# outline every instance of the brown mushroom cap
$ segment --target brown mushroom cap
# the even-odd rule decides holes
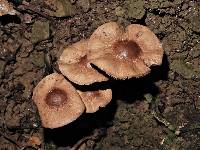
[[[108,78],[101,74],[91,66],[87,57],[88,52],[89,52],[87,48],[87,42],[86,40],[82,40],[70,46],[65,49],[60,57],[59,62],[58,61],[59,68],[63,75],[65,76],[71,81],[77,84],[82,85],[88,85],[96,82],[100,82],[108,80]]]
[[[85,108],[85,106],[76,90],[62,75],[55,73],[52,74],[47,76],[41,80],[35,88],[33,92],[33,96],[32,98],[36,105],[38,109],[40,117],[41,117],[42,125],[47,128],[57,128],[65,125],[75,120],[84,112]]]
[[[86,107],[86,113],[93,113],[99,110],[99,107],[104,107],[111,101],[112,97],[112,90],[110,89],[105,89],[107,90],[90,91],[85,92],[79,91],[78,92],[82,99],[82,100],[84,103]]]
[[[160,65],[162,61],[163,54],[163,50],[160,42],[153,32],[146,27],[141,25],[129,25],[124,32],[121,26],[118,26],[117,23],[111,22],[103,25],[98,28],[91,36],[88,42],[88,48],[90,51],[88,57],[91,63],[98,67],[114,78],[123,79],[127,78],[144,76],[150,72],[150,65]],[[95,41],[97,41],[98,47],[95,47]],[[114,38],[110,37],[114,34]],[[104,28],[110,29],[108,30]]]

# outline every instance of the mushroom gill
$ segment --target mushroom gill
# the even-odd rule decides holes
[[[75,88],[60,74],[54,73],[52,74],[47,76],[41,80],[35,88],[33,92],[33,96],[32,98],[36,105],[38,109],[40,117],[41,117],[42,125],[47,128],[57,128],[65,125],[75,120],[84,112],[85,108],[84,104]]]

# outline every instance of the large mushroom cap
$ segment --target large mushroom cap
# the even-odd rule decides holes
[[[100,107],[104,107],[111,101],[112,97],[112,90],[110,89],[105,89],[107,90],[90,91],[85,92],[79,91],[78,92],[80,95],[86,107],[86,113],[93,113],[99,110]]]
[[[100,82],[108,80],[108,78],[101,74],[91,66],[89,61],[87,57],[88,52],[89,52],[87,48],[87,42],[86,40],[82,40],[70,46],[65,49],[60,57],[59,62],[58,61],[59,68],[63,75],[73,82],[80,85],[88,85],[96,82]]]
[[[33,92],[33,96],[32,98],[38,108],[39,114],[40,116],[42,121],[42,125],[47,128],[55,128],[63,126],[75,120],[84,112],[85,108],[85,106],[76,90],[62,75],[56,73],[52,73],[54,74],[49,75],[42,79],[39,83],[35,88]]]
[[[90,50],[88,57],[91,61],[92,65],[93,64],[114,78],[123,79],[127,78],[144,76],[150,72],[150,65],[160,65],[162,61],[163,54],[163,50],[160,42],[153,32],[146,27],[141,25],[129,25],[124,31],[120,25],[119,27],[116,23],[110,22],[98,27],[96,31],[92,35],[88,42],[88,46]],[[95,42],[97,42],[98,47],[95,47]],[[113,34],[114,38],[108,38],[112,36]],[[108,28],[109,30],[105,29]]]

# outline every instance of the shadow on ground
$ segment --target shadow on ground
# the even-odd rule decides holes
[[[113,98],[110,104],[104,108],[102,108],[97,112],[93,114],[85,114],[83,115],[73,123],[57,129],[45,129],[44,136],[47,143],[52,142],[58,146],[62,147],[76,144],[80,140],[87,136],[91,136],[95,129],[100,129],[99,137],[106,136],[106,129],[112,125],[112,121],[115,115],[118,106],[117,105],[116,100],[121,100],[127,103],[132,103],[137,100],[144,100],[144,94],[149,93],[155,97],[159,92],[159,88],[155,84],[155,82],[161,80],[165,80],[168,78],[167,73],[168,75],[169,67],[168,61],[166,55],[164,55],[163,64],[158,67],[152,67],[152,72],[144,78],[132,79],[122,81],[111,80],[107,83],[96,84],[89,87],[85,86],[89,89],[99,89],[99,87],[103,87],[101,89],[108,87],[112,88],[113,94]]]

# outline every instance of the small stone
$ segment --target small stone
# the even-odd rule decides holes
[[[178,60],[180,59],[176,60],[175,60],[171,63],[170,68],[175,72],[187,79],[190,79],[196,76],[197,74],[193,68],[188,64],[187,64],[182,60]]]
[[[48,10],[49,15],[59,17],[73,16],[74,15],[76,11],[75,6],[70,3],[70,1],[66,0],[45,0],[45,2],[44,0],[45,4],[49,6],[49,7],[54,9],[55,11]]]
[[[44,65],[44,53],[42,52],[33,52],[30,56],[30,61],[37,67],[42,68]]]
[[[150,1],[145,2],[145,7],[149,9],[155,9],[159,8],[159,2],[156,0],[150,0],[152,1],[148,0]]]
[[[190,53],[190,55],[194,57],[195,58],[199,57],[200,55],[200,43],[197,43],[192,49]]]
[[[77,3],[77,5],[81,6],[84,12],[88,12],[91,6],[90,5],[90,0],[78,0]]]
[[[199,14],[193,17],[192,18],[191,20],[192,30],[196,32],[200,32],[200,15]]]
[[[129,116],[128,118],[129,113],[127,108],[126,105],[125,105],[122,103],[120,103],[120,107],[119,108],[118,107],[115,115],[115,119],[119,120],[121,122],[126,122],[130,120]]]
[[[138,0],[126,0],[125,3],[125,8],[127,8],[127,14],[129,18],[141,19],[145,14],[144,1]]]
[[[75,8],[69,1],[63,0],[58,0],[58,3],[57,8],[58,8],[55,14],[56,17],[60,17],[71,16],[75,14]]]
[[[177,5],[179,5],[183,3],[185,1],[181,0],[174,0],[174,4]]]
[[[115,9],[115,12],[116,16],[121,17],[123,17],[125,14],[125,9],[124,11],[123,7],[119,6]]]
[[[167,0],[160,0],[163,1],[159,3],[159,7],[162,8],[167,8],[171,6],[171,3]]]
[[[153,98],[153,96],[149,93],[148,93],[144,95],[146,102],[150,104],[152,102]]]
[[[5,61],[0,60],[0,77],[1,79],[4,72],[5,66],[5,63],[6,65]]]
[[[36,43],[47,39],[48,38],[50,34],[49,29],[49,22],[45,22],[37,21],[33,24],[32,31],[31,39],[32,43]]]
[[[199,111],[200,109],[200,95],[199,95],[196,102],[196,106]]]
[[[26,24],[32,23],[32,16],[26,13],[26,14],[23,15],[23,19]]]

